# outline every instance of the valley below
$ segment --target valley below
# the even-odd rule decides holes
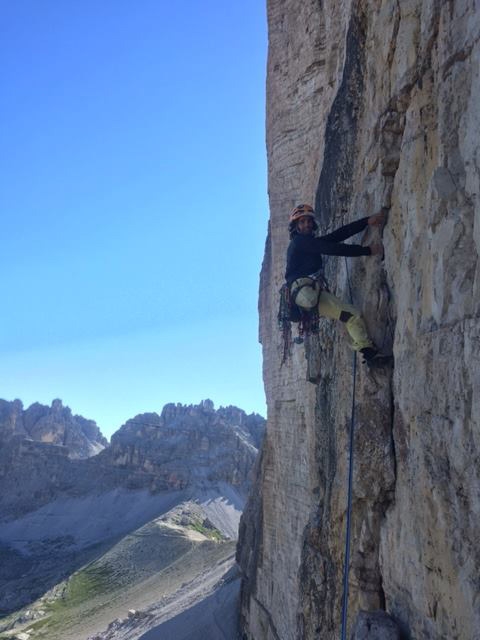
[[[111,638],[140,638],[149,630],[167,623],[172,627],[175,619],[187,609],[201,602],[207,627],[213,625],[212,637],[227,637],[216,626],[215,609],[225,609],[225,600],[231,610],[229,633],[236,623],[235,606],[239,583],[234,564],[235,542],[212,523],[208,516],[213,507],[218,525],[228,532],[234,525],[237,513],[222,499],[218,497],[203,505],[200,501],[186,501],[122,537],[96,543],[65,557],[72,563],[90,560],[29,605],[0,621],[0,638],[33,638],[55,640],[101,640]],[[35,556],[30,571],[23,578],[25,591],[27,582],[38,580],[35,570],[45,577],[45,564],[49,563],[52,569],[61,558],[58,540],[43,540],[43,556]],[[194,627],[198,632],[198,624],[191,627],[184,617],[180,624],[186,634],[191,634]],[[212,595],[219,589],[223,589],[222,596]],[[70,565],[61,563],[64,570]],[[29,557],[22,555],[23,563]],[[220,618],[225,619],[225,611]]]

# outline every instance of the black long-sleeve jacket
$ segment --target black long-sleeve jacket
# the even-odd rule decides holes
[[[329,234],[319,237],[297,234],[293,236],[288,247],[287,254],[286,280],[289,285],[297,278],[304,277],[316,272],[322,268],[322,255],[354,256],[371,255],[370,248],[355,244],[344,244],[342,241],[364,230],[368,223],[368,216],[359,220],[344,226]]]

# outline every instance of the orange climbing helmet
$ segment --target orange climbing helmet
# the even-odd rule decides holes
[[[315,219],[315,213],[313,207],[307,204],[302,204],[295,207],[291,213],[289,219],[289,231],[292,233],[295,229],[297,221],[301,218],[307,216],[313,218],[314,226],[314,230],[318,229],[317,223]]]

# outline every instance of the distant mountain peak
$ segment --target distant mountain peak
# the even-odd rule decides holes
[[[27,439],[50,444],[64,446],[68,449],[68,455],[72,458],[87,458],[95,455],[105,448],[108,444],[95,421],[87,419],[78,415],[72,415],[71,409],[63,404],[61,399],[56,398],[52,402],[50,407],[37,402],[24,409],[23,403],[17,399],[13,401],[0,400],[0,442],[4,442],[14,437],[22,436]]]

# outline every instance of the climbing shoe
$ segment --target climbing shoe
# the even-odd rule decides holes
[[[363,363],[369,366],[377,366],[389,364],[393,361],[393,356],[384,354],[380,352],[377,348],[373,347],[366,347],[362,349],[361,348],[360,353],[362,353],[363,359]]]

